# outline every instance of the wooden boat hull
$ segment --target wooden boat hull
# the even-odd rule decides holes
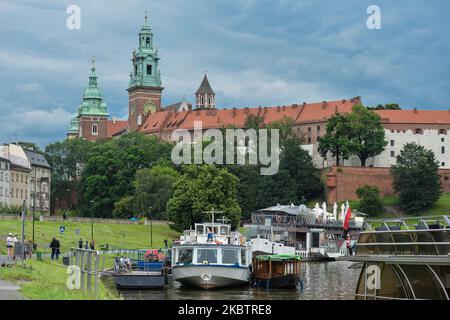
[[[258,287],[271,288],[289,289],[293,289],[297,288],[300,282],[300,276],[292,274],[278,277],[274,277],[270,279],[266,280],[254,279],[254,286]]]
[[[204,289],[209,289],[225,287],[239,286],[251,283],[250,282],[251,276],[250,268],[230,266],[219,266],[197,265],[190,266],[173,266],[172,271],[173,279],[187,286],[198,287]]]

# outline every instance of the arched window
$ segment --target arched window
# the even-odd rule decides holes
[[[92,135],[98,135],[98,126],[97,124],[93,124],[92,127]]]
[[[423,129],[419,128],[416,128],[415,130],[415,134],[423,134]]]
[[[202,106],[204,103],[204,98],[202,96],[201,101]]]
[[[137,124],[140,125],[142,124],[142,115],[139,115],[137,118]]]

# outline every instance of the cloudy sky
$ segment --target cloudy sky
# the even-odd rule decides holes
[[[112,116],[125,119],[127,112],[127,86],[131,69],[131,52],[137,45],[137,35],[147,10],[161,59],[160,67],[164,88],[164,105],[180,101],[184,94],[191,103],[205,70],[216,93],[219,107],[267,106],[347,98],[360,95],[366,105],[395,102],[405,108],[450,109],[450,18],[450,2],[443,0],[426,1],[342,0],[139,0],[78,1],[52,0],[0,0],[0,142],[19,140],[33,141],[44,147],[47,143],[64,139],[71,116],[76,110],[88,80],[90,59],[95,54],[99,82]],[[381,9],[381,30],[369,30],[366,25],[368,5],[378,5]],[[81,30],[69,30],[66,26],[68,5],[78,5],[81,10]]]

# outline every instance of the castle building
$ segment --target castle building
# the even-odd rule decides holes
[[[336,165],[336,160],[330,155],[324,158],[318,153],[318,140],[325,133],[328,119],[337,113],[346,113],[351,112],[353,105],[362,103],[361,97],[328,101],[262,107],[228,108],[217,108],[216,95],[205,73],[198,89],[195,93],[195,107],[185,100],[163,107],[161,102],[163,90],[159,65],[160,59],[153,40],[154,35],[146,17],[145,21],[139,32],[138,40],[139,48],[132,52],[132,70],[127,90],[129,96],[127,120],[110,119],[101,91],[98,87],[95,67],[93,62],[89,79],[89,87],[85,90],[82,103],[79,108],[78,115],[71,120],[70,128],[67,134],[68,138],[79,137],[93,141],[102,138],[115,138],[127,132],[140,132],[166,140],[171,140],[173,131],[177,129],[187,129],[193,134],[194,122],[201,121],[203,129],[228,127],[244,128],[248,116],[256,116],[262,119],[262,123],[266,124],[288,118],[293,120],[295,132],[303,138],[303,148],[309,152],[317,169]],[[375,167],[388,167],[395,163],[396,157],[406,143],[415,141],[434,151],[442,168],[450,168],[449,142],[450,118],[450,111],[415,110],[376,110],[384,127],[388,144],[384,152],[376,157],[367,160],[367,165]],[[353,157],[340,163],[345,166],[360,166],[359,158]]]

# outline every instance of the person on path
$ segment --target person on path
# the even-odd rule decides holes
[[[78,242],[78,246],[80,250],[81,249],[83,248],[83,240],[81,237]]]
[[[354,255],[353,254],[352,250],[351,241],[350,235],[348,235],[346,241],[347,251],[350,256]]]
[[[7,239],[6,237],[7,254],[8,258],[12,258],[13,256],[13,251],[14,241],[13,234],[11,233],[9,233]]]
[[[60,244],[59,240],[58,240],[54,237],[53,236],[51,243],[50,242],[50,247],[52,251],[51,252],[51,258],[53,261],[56,257],[56,260],[58,260],[60,252]]]
[[[93,238],[90,243],[90,250],[95,250],[95,242]]]
[[[85,241],[84,249],[88,250],[89,248],[89,246],[88,241]]]

